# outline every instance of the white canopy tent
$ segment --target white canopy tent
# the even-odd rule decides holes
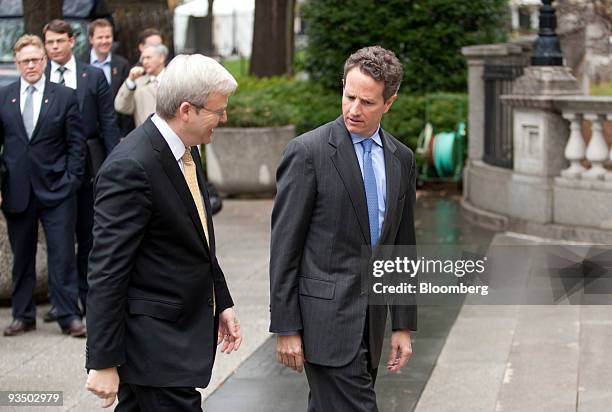
[[[214,27],[213,32],[214,44],[218,53],[222,56],[227,56],[237,52],[244,56],[251,56],[255,0],[216,0],[213,4]],[[175,51],[179,53],[185,50],[186,41],[188,29],[189,17],[206,17],[208,8],[208,0],[192,0],[174,9],[174,41]]]

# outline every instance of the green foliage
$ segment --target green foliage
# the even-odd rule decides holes
[[[297,133],[301,134],[335,119],[341,114],[341,94],[329,91],[319,84],[311,81],[302,81],[281,77],[260,79],[252,77],[243,77],[240,81],[236,94],[230,98],[228,108],[228,121],[225,126],[236,127],[259,127],[295,124]],[[467,96],[463,94],[441,94],[422,96],[413,96],[406,94],[400,94],[390,110],[383,118],[383,128],[414,149],[419,134],[427,121],[431,122],[438,131],[450,131],[455,129],[457,122],[467,117]]]
[[[411,148],[415,149],[419,133],[427,122],[431,123],[434,127],[436,132],[454,130],[459,121],[465,121],[467,117],[467,95],[463,94],[439,93],[423,96],[412,96],[404,94],[400,94],[390,110],[383,118],[382,124],[383,128]]]
[[[348,3],[334,0],[307,0],[302,9],[306,24],[308,39],[305,62],[306,69],[314,80],[321,81],[323,85],[333,91],[340,88],[344,61],[349,55],[360,48],[377,44],[394,51],[404,66],[405,74],[402,91],[421,94],[439,91],[464,92],[466,83],[466,63],[460,51],[461,47],[469,45],[500,42],[505,40],[509,25],[507,0],[472,0],[468,1],[448,0],[352,0]]]
[[[594,85],[591,85],[590,90],[590,95],[595,96],[612,96],[612,82],[607,82],[605,83],[598,84]]]
[[[250,62],[250,58],[242,57],[238,59],[234,58],[235,59],[222,60],[221,63],[237,80],[247,75],[248,73]]]
[[[241,77],[237,92],[230,99],[228,106],[228,126],[237,127],[265,127],[286,125],[292,123],[292,108],[288,105],[284,103],[282,97],[283,91],[290,89],[291,83],[288,79],[279,77],[259,79],[252,77]]]

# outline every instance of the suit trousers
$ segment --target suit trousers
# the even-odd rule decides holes
[[[7,223],[8,235],[14,259],[12,274],[12,308],[13,318],[29,323],[35,323],[36,311],[34,295],[36,283],[36,270],[35,266],[38,237],[39,219],[42,224],[47,242],[48,282],[51,302],[57,309],[58,321],[62,327],[67,327],[72,319],[80,317],[77,301],[78,290],[74,248],[74,234],[76,207],[75,195],[71,195],[53,207],[46,207],[39,202],[35,194],[31,191],[28,206],[22,213],[4,213]]]
[[[366,344],[363,340],[356,356],[349,364],[341,367],[331,367],[313,364],[308,362],[305,363],[305,369],[310,389],[307,412],[378,412],[374,387],[377,370],[372,368],[369,362]]]
[[[201,395],[195,388],[159,387],[153,387],[143,386],[125,383],[120,383],[118,394],[118,404],[115,409],[115,412],[147,412],[151,411],[160,412],[202,412],[201,402]]]
[[[76,231],[77,253],[76,261],[78,277],[78,293],[83,309],[83,314],[85,314],[87,293],[89,288],[87,280],[88,264],[88,259],[93,243],[93,215],[94,195],[93,186],[89,172],[85,172],[83,185],[77,190],[76,195],[77,210],[76,215]]]

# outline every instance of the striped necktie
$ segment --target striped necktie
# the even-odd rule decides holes
[[[66,67],[62,66],[61,66],[57,68],[58,73],[59,71],[60,76],[58,82],[58,84],[66,86],[65,85],[65,81],[64,74],[67,69]]]

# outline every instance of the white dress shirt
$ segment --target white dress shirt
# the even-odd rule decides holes
[[[186,150],[186,148],[184,144],[178,136],[168,124],[167,122],[156,114],[155,114],[150,118],[170,148],[183,174],[185,173],[182,158]]]
[[[64,73],[65,86],[69,87],[76,90],[77,86],[76,59],[73,54],[70,59],[64,66],[67,69]],[[60,73],[57,69],[61,66],[57,63],[51,60],[50,81],[54,83],[59,83],[60,77]]]
[[[36,127],[37,122],[40,112],[44,92],[45,82],[46,79],[44,73],[38,82],[33,85],[36,89],[32,96],[33,100],[33,127]],[[26,99],[28,94],[26,90],[30,84],[22,78],[20,80],[20,112],[23,114]]]

